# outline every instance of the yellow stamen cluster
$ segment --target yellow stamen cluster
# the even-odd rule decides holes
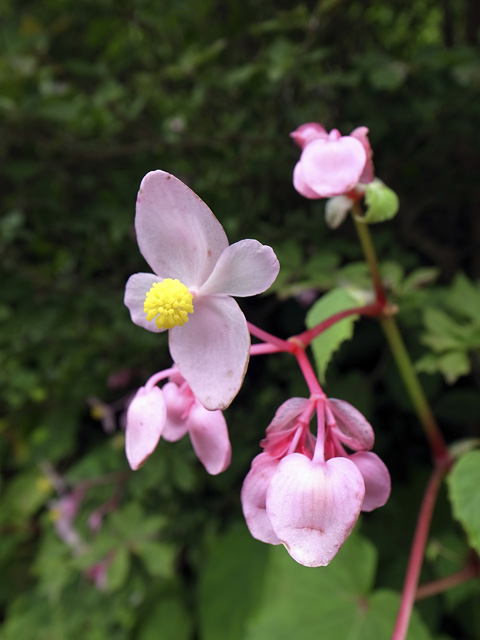
[[[183,326],[188,320],[188,314],[193,312],[192,295],[186,286],[177,279],[167,278],[160,282],[156,282],[147,293],[144,302],[144,311],[147,316],[147,321],[152,321],[155,317],[155,323],[159,329],[170,329],[176,326]]]

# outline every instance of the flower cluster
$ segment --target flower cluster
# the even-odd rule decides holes
[[[390,494],[390,478],[388,470],[378,456],[370,451],[374,442],[374,431],[363,415],[347,402],[323,397],[312,397],[308,399],[293,398],[282,404],[268,428],[262,444],[264,451],[255,458],[243,485],[241,497],[245,519],[253,537],[271,544],[283,543],[292,557],[305,566],[323,566],[329,563],[350,533],[361,511],[370,511],[385,504]],[[310,431],[310,420],[317,411],[318,429],[316,439]],[[345,445],[354,452],[348,455]]]
[[[223,471],[230,465],[231,449],[226,422],[221,410],[207,411],[193,393],[189,385],[177,370],[173,369],[152,376],[145,386],[140,388],[131,402],[127,411],[126,438],[126,455],[132,469],[138,469],[153,452],[161,438],[171,442],[177,441],[188,433],[196,454],[209,474],[215,475]],[[160,389],[155,383],[164,377],[170,373],[169,381]]]
[[[173,367],[155,374],[138,390],[129,405],[126,417],[126,456],[132,469],[138,469],[157,447],[159,440],[177,441],[188,433],[196,454],[209,474],[218,474],[230,465],[231,448],[223,410],[230,404],[242,385],[250,354],[291,349],[292,343],[277,339],[249,326],[233,296],[251,296],[265,291],[276,278],[280,266],[272,249],[250,239],[229,245],[223,229],[208,207],[185,185],[167,172],[155,171],[145,175],[138,193],[135,224],[139,248],[154,272],[133,274],[126,284],[125,301],[134,323],[154,333],[168,331]],[[264,451],[254,459],[242,489],[242,506],[252,536],[270,544],[284,544],[293,558],[305,566],[328,565],[351,531],[361,510],[369,511],[385,504],[390,492],[390,474],[381,460],[371,451],[375,439],[372,427],[358,411],[342,400],[327,399],[316,382],[314,391],[304,372],[311,394],[310,399],[291,398],[279,408],[262,442]],[[316,198],[348,193],[359,183],[373,180],[372,155],[365,126],[344,137],[335,130],[329,134],[319,125],[310,122],[291,134],[302,149],[302,155],[295,169],[294,184],[303,195]],[[265,335],[265,352],[250,346],[250,330]],[[318,425],[316,436],[310,432],[310,421],[316,412]],[[157,385],[168,378],[162,388]]]

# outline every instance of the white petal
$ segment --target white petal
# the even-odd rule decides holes
[[[154,171],[147,174],[142,181],[137,199],[135,225],[140,251],[151,267],[161,278],[177,278],[189,288],[198,288],[210,275],[221,253],[228,245],[228,241],[221,225],[206,204],[190,189],[175,177],[162,171]]]
[[[144,303],[146,295],[155,282],[159,282],[159,277],[153,274],[142,273],[138,273],[131,276],[127,282],[125,292],[124,303],[129,309],[132,321],[136,324],[152,332],[161,332],[165,331],[157,328],[155,320],[147,321],[144,309]]]
[[[199,297],[194,299],[194,311],[185,325],[171,329],[169,335],[170,353],[179,371],[188,383],[197,399],[209,410],[224,409],[229,405],[237,394],[243,382],[249,358],[250,338],[245,317],[235,300],[229,297]]]
[[[329,564],[349,535],[359,516],[365,491],[365,487],[362,476],[355,464],[346,458],[333,458],[324,463],[316,463],[301,454],[295,453],[287,456],[281,461],[270,482],[267,493],[266,506],[268,517],[276,534],[286,547],[288,552],[296,561],[305,566],[315,567]]]
[[[349,211],[353,208],[354,201],[346,195],[340,195],[329,199],[326,204],[325,211],[325,217],[327,225],[332,229],[336,229],[343,223],[347,216]]]
[[[142,386],[137,392],[127,410],[126,427],[126,453],[129,464],[133,470],[138,469],[152,453],[156,447],[160,438],[165,423],[166,411],[162,392],[157,386],[149,390]]]
[[[280,265],[272,248],[251,239],[246,239],[229,246],[223,251],[211,275],[198,292],[202,295],[221,294],[244,297],[255,295],[268,289],[277,277]]]
[[[221,411],[208,411],[198,402],[196,402],[190,412],[188,419],[188,425],[191,442],[197,456],[202,463],[209,474],[214,475],[224,471],[229,466],[231,459],[231,448],[227,426],[225,419]]]
[[[266,511],[266,495],[272,477],[279,464],[280,460],[273,458],[265,452],[258,455],[252,462],[251,468],[244,481],[241,493],[241,497],[242,507],[245,519],[250,532],[253,537],[263,542],[273,544],[281,544],[272,527]]]

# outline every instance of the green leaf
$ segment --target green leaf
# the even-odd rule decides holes
[[[115,555],[108,568],[107,573],[107,590],[111,592],[121,588],[125,583],[128,575],[130,564],[130,554],[128,548],[122,547],[115,551]]]
[[[150,614],[142,624],[139,633],[134,636],[139,640],[157,640],[161,639],[188,640],[191,636],[192,621],[188,612],[180,599],[172,597],[160,598],[158,603],[152,609]]]
[[[439,359],[439,370],[443,375],[448,384],[454,384],[458,378],[469,373],[471,369],[471,365],[467,354],[463,351],[452,351],[443,355]]]
[[[464,351],[455,350],[442,354],[426,354],[415,363],[415,367],[417,371],[433,374],[438,372],[442,374],[448,384],[454,384],[458,378],[469,373],[471,369],[471,364],[467,355]]]
[[[467,318],[478,324],[480,319],[480,287],[478,283],[471,282],[464,274],[460,273],[456,277],[450,289],[446,298],[446,303],[450,309],[458,314]]]
[[[263,579],[269,547],[251,538],[245,526],[231,531],[216,541],[209,555],[200,579],[198,596],[201,633],[202,640],[243,640],[247,621],[254,608],[258,606],[263,584]]]
[[[359,315],[352,315],[332,325],[312,342],[312,347],[319,377],[323,384],[325,380],[325,375],[327,367],[334,353],[344,341],[352,338],[354,324]],[[306,319],[306,324],[309,329],[337,313],[359,305],[359,301],[350,290],[339,288],[327,293],[314,304],[307,314]]]
[[[401,595],[391,590],[382,589],[374,592],[368,602],[368,609],[362,622],[358,634],[354,636],[356,640],[390,640],[401,602]],[[429,640],[431,636],[425,624],[414,609],[411,617],[407,636],[407,640]]]
[[[447,479],[450,500],[452,504],[453,513],[456,519],[460,521],[468,535],[469,543],[480,554],[480,450],[475,450],[467,453],[457,461]]]
[[[440,273],[440,269],[433,267],[421,267],[412,271],[405,279],[403,283],[403,293],[407,293],[419,289],[436,281]]]
[[[403,62],[394,60],[384,60],[380,62],[370,71],[369,76],[370,83],[377,89],[388,91],[396,91],[404,82],[409,70],[408,65]]]
[[[423,318],[427,333],[422,336],[422,342],[437,352],[460,348],[466,345],[466,341],[465,328],[458,323],[444,312],[437,308],[428,307],[425,311]]]
[[[174,567],[174,562],[176,554],[176,549],[173,545],[169,545],[161,542],[145,540],[138,544],[135,551],[142,559],[147,570],[150,574],[156,577],[169,577],[173,575]]]
[[[45,504],[52,492],[53,488],[49,480],[40,469],[35,469],[18,475],[11,481],[4,493],[0,501],[0,523],[8,522],[20,526],[24,525],[26,520],[36,512],[41,506]]]
[[[281,546],[271,549],[264,593],[264,603],[250,622],[245,640],[263,640],[268,637],[277,640],[315,640],[334,637],[340,640],[390,640],[400,602],[399,594],[387,591],[370,592],[374,581],[377,558],[375,547],[367,540],[354,533],[328,566],[315,569],[304,567],[295,563]],[[429,636],[419,618],[413,615],[408,640],[428,640]]]
[[[399,207],[399,202],[398,197],[395,192],[384,184],[379,180],[375,180],[365,186],[365,202],[367,207],[365,216],[359,220],[371,224],[381,222],[388,220],[394,217],[398,211]]]

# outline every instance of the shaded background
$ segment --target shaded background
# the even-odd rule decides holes
[[[0,175],[2,283],[0,310],[1,491],[0,498],[0,592],[1,638],[21,640],[192,638],[213,639],[224,630],[222,619],[211,613],[216,569],[209,552],[242,517],[238,492],[266,427],[281,401],[306,392],[296,368],[285,355],[253,362],[240,395],[227,413],[234,452],[231,468],[219,478],[207,477],[186,441],[162,445],[143,469],[131,476],[124,457],[123,412],[129,397],[152,373],[170,364],[165,340],[133,326],[123,305],[123,285],[130,274],[146,268],[135,243],[133,220],[136,191],[145,172],[159,167],[183,179],[206,201],[223,224],[231,242],[250,236],[275,247],[283,271],[269,296],[241,302],[251,321],[284,337],[304,329],[303,291],[314,297],[340,283],[368,283],[362,268],[344,266],[362,259],[350,222],[335,233],[324,226],[323,203],[304,200],[292,188],[292,169],[300,153],[287,135],[302,122],[317,121],[346,134],[359,125],[369,126],[377,174],[400,196],[401,212],[392,223],[374,227],[375,240],[393,298],[401,303],[400,321],[415,360],[424,360],[426,388],[449,441],[479,434],[480,330],[472,310],[462,313],[462,284],[480,277],[479,155],[480,143],[479,4],[473,0],[397,0],[293,2],[105,0],[23,2],[4,1],[0,10]],[[428,470],[429,453],[375,322],[364,320],[358,324],[355,340],[341,347],[327,375],[327,395],[348,399],[366,413],[377,429],[376,451],[387,461],[397,487],[387,508],[364,519],[361,531],[377,544],[379,558],[378,585],[400,589],[422,483]],[[435,637],[474,638],[480,634],[469,593],[448,603],[437,597],[419,609]],[[424,316],[426,308],[441,309],[459,326],[472,325],[468,340],[461,334],[454,364],[442,364],[433,319]],[[450,522],[444,498],[439,508],[437,541],[450,536],[460,559],[467,553],[458,528]],[[253,596],[241,609],[229,638],[249,638],[243,624],[256,606]],[[430,554],[426,578],[439,576],[439,544]],[[102,504],[107,514],[96,532],[88,524],[88,516]],[[242,538],[245,555],[262,554],[265,547]],[[407,284],[411,272],[418,274],[414,287]]]

